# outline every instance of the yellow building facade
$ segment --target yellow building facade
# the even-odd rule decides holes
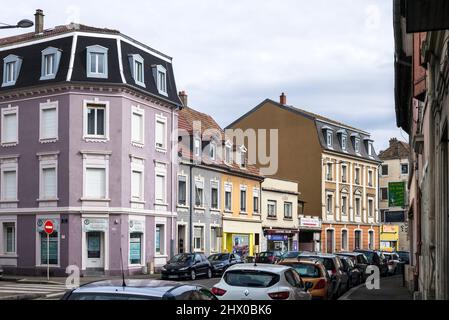
[[[259,252],[261,233],[261,183],[263,178],[256,176],[237,174],[222,174],[222,201],[221,201],[223,213],[223,237],[222,241],[223,247],[223,252],[235,252],[243,257],[252,256]]]

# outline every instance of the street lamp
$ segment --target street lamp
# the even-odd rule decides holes
[[[27,19],[22,19],[15,25],[10,25],[2,23],[0,23],[0,29],[4,29],[21,28],[28,28],[33,26],[34,24],[33,22]]]

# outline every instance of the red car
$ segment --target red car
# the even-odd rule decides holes
[[[282,256],[282,253],[279,251],[264,251],[266,252],[262,252],[257,255],[255,261],[257,263],[270,264],[274,264],[281,260]]]

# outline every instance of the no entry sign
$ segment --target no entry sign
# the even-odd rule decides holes
[[[44,231],[49,235],[53,233],[54,229],[54,225],[52,221],[51,220],[47,220],[46,222],[45,220],[44,227]]]

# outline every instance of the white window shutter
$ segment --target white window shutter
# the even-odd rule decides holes
[[[42,173],[43,183],[43,195],[44,199],[47,198],[56,198],[57,194],[56,187],[56,169],[54,168],[44,168]]]
[[[139,114],[133,113],[132,118],[132,140],[138,142],[139,142],[143,141],[142,136],[142,116]]]
[[[16,142],[17,140],[17,114],[15,113],[11,113],[9,114],[5,114],[4,117],[4,129],[3,134],[5,135],[3,141],[6,142]]]
[[[163,202],[165,201],[165,177],[161,175],[156,175],[156,188],[155,193],[156,201]]]
[[[16,171],[6,171],[3,173],[4,183],[4,199],[7,200],[16,200],[17,198],[17,192],[16,175]]]
[[[164,138],[165,134],[165,125],[163,122],[157,121],[156,124],[156,144],[159,146],[165,146]]]
[[[142,173],[137,171],[133,171],[132,174],[132,198],[135,199],[141,199],[142,197],[142,185],[141,187],[142,181]]]
[[[56,133],[57,124],[56,126],[57,121],[56,117],[57,113],[55,108],[51,108],[53,109],[46,109],[42,110],[42,138],[44,139],[53,138],[57,137],[57,131]]]
[[[105,169],[101,168],[86,168],[86,196],[91,198],[104,199],[106,196],[105,189],[106,191],[106,180]]]

